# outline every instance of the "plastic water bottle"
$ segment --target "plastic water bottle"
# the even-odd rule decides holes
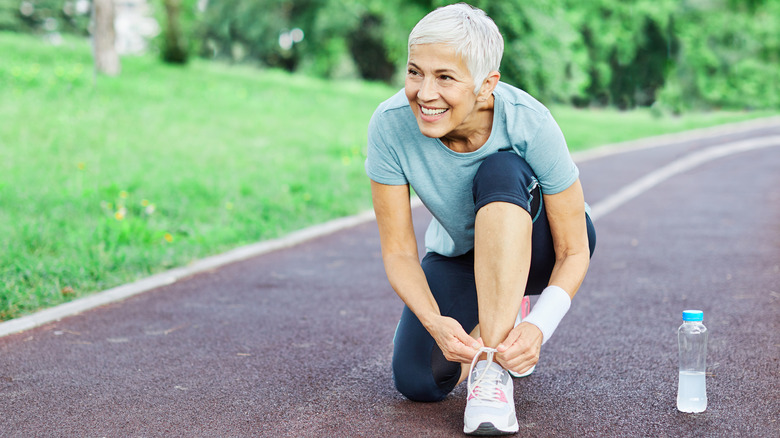
[[[695,413],[704,411],[707,406],[705,372],[706,368],[707,330],[703,323],[703,312],[699,310],[685,310],[682,315],[683,323],[678,330],[679,364],[679,382],[677,400],[677,409],[682,412]]]

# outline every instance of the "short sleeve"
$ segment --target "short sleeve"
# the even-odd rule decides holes
[[[365,163],[365,170],[370,179],[381,184],[392,185],[406,185],[408,181],[403,171],[398,155],[392,145],[387,142],[383,133],[387,129],[382,122],[382,113],[379,108],[374,114],[369,122],[368,133],[367,156]]]
[[[555,194],[563,191],[573,184],[579,176],[579,171],[570,154],[563,133],[551,115],[548,111],[540,122],[539,127],[533,138],[528,142],[524,157],[534,171],[544,194]]]

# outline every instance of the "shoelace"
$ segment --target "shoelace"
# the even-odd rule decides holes
[[[501,376],[500,373],[492,369],[490,365],[493,361],[494,354],[498,352],[496,349],[488,347],[481,347],[475,356],[470,366],[467,385],[469,394],[467,398],[473,397],[484,401],[501,401],[501,395],[498,383]],[[482,352],[487,353],[487,363],[475,382],[473,380],[473,370]]]

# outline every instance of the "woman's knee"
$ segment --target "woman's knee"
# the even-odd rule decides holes
[[[405,306],[394,337],[392,364],[393,377],[397,390],[406,397],[414,401],[432,402],[441,400],[456,386],[445,379],[450,374],[439,372],[447,370],[448,363],[431,336],[409,309]]]
[[[425,366],[421,364],[403,360],[396,355],[393,356],[393,377],[396,388],[401,394],[410,400],[420,402],[434,402],[439,401],[445,398],[449,391],[442,391],[434,380],[430,366]]]
[[[537,179],[531,168],[523,158],[513,152],[507,151],[501,151],[488,156],[481,164],[473,180],[472,190],[475,206],[475,212],[485,205],[492,202],[507,202],[515,204],[526,210],[534,217],[536,205],[541,199],[534,199],[541,196],[535,193],[539,188]]]

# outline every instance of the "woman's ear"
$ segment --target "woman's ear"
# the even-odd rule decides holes
[[[483,82],[477,97],[477,101],[487,101],[492,94],[496,87],[500,79],[500,73],[497,71],[491,71]]]

